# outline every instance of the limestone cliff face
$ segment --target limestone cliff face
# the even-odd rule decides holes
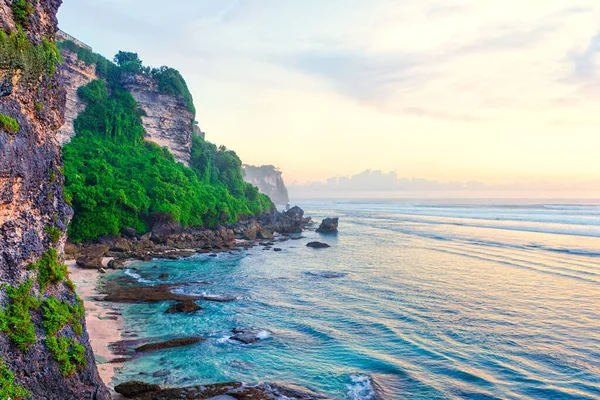
[[[63,62],[60,68],[60,72],[62,79],[62,84],[66,91],[66,105],[64,118],[65,122],[63,126],[57,131],[57,140],[61,146],[69,142],[74,133],[74,121],[80,113],[85,110],[85,104],[77,97],[77,90],[81,87],[86,85],[92,81],[98,79],[95,70],[95,66],[89,65],[82,61],[79,61],[77,55],[69,51],[62,51]]]
[[[146,139],[168,148],[178,162],[188,166],[190,158],[192,139],[192,134],[195,128],[194,122],[194,115],[188,108],[183,97],[164,94],[159,91],[155,80],[148,76],[131,74],[123,74],[123,87],[131,93],[138,104],[144,111],[145,115],[141,117],[146,133]]]
[[[62,255],[66,229],[72,215],[71,209],[64,201],[60,151],[55,134],[63,123],[66,94],[60,83],[58,74],[45,73],[34,80],[24,80],[24,70],[18,67],[0,70],[0,115],[17,120],[19,127],[12,130],[0,126],[0,284],[0,351],[1,367],[14,375],[14,383],[30,392],[33,399],[109,399],[109,394],[99,378],[85,327],[85,320],[72,313],[72,324],[65,324],[54,334],[49,333],[41,322],[49,315],[42,305],[51,298],[75,306],[79,303],[67,280],[55,276],[42,288],[40,283],[44,281],[41,264],[30,266],[44,254]],[[42,38],[52,39],[57,28],[56,13],[62,0],[27,1],[30,7],[25,29],[29,43],[36,45],[41,43]],[[82,345],[84,361],[70,374],[61,373],[59,362],[51,355],[46,339],[50,337],[60,337],[74,346]],[[0,21],[2,30],[12,33],[16,30],[11,0],[0,0]],[[26,287],[25,281],[33,286],[26,292],[33,301],[23,314],[17,304],[25,296],[9,296],[11,288]],[[23,337],[26,330],[29,338],[26,346],[19,346],[16,338]],[[76,333],[77,322],[83,325],[83,332]],[[73,347],[69,347],[68,354],[73,355]]]
[[[282,205],[287,205],[289,202],[288,192],[282,177],[282,172],[273,166],[271,165],[264,165],[259,167],[248,165],[243,165],[242,168],[245,181],[257,187],[261,193],[268,195],[275,204]]]

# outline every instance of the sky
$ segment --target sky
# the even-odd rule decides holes
[[[245,163],[277,165],[291,186],[304,187],[369,171],[393,172],[398,178],[432,181],[447,189],[450,182],[471,182],[485,188],[541,188],[568,196],[600,192],[600,3],[596,0],[462,0],[175,0],[168,2],[153,0],[65,0],[59,14],[60,28],[92,46],[94,50],[110,58],[119,50],[138,52],[145,65],[169,65],[181,71],[194,97],[199,124],[209,140],[235,150]]]

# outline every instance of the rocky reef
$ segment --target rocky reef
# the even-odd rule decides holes
[[[280,205],[287,205],[289,201],[288,191],[283,180],[281,171],[272,165],[264,165],[259,167],[250,165],[243,165],[242,168],[244,179],[247,182],[257,187],[261,193],[268,195],[275,204]]]
[[[57,131],[64,121],[66,94],[56,71],[59,56],[53,41],[57,27],[56,14],[62,0],[16,1],[2,0],[0,4],[0,117],[0,284],[0,368],[3,378],[0,397],[18,399],[29,397],[36,399],[109,399],[109,395],[98,374],[86,331],[81,300],[76,296],[61,259],[66,229],[73,213],[64,200],[60,149],[57,142]]]

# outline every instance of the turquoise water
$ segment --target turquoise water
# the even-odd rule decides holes
[[[189,293],[238,294],[239,300],[232,303],[199,302],[205,309],[192,315],[163,314],[168,304],[126,306],[125,329],[143,336],[202,335],[209,340],[196,345],[149,354],[127,363],[116,381],[139,379],[173,385],[230,381],[294,383],[339,399],[376,399],[418,399],[491,398],[584,399],[600,398],[600,205],[511,205],[410,203],[308,202],[300,205],[315,219],[339,215],[341,233],[336,237],[306,231],[304,239],[282,243],[280,253],[256,248],[236,255],[221,254],[215,259],[202,254],[186,260],[138,263],[139,271],[126,271],[145,284],[159,283],[158,274],[170,273],[167,282],[212,281],[188,287]],[[263,340],[249,346],[227,339],[233,327],[254,327],[267,331]],[[317,239],[331,244],[331,249],[316,250],[305,247],[306,242]],[[166,377],[151,377],[153,372],[165,369],[173,371]],[[336,278],[326,278],[328,272],[338,273]]]

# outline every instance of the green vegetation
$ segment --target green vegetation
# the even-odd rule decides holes
[[[33,284],[33,280],[29,279],[17,287],[6,286],[7,295],[11,302],[4,311],[0,311],[0,331],[7,333],[9,337],[17,346],[22,351],[26,351],[29,347],[36,342],[36,337],[34,325],[31,320],[30,310],[38,309],[39,305],[38,300],[30,294]]]
[[[65,196],[76,211],[69,229],[69,237],[74,243],[108,234],[118,234],[126,227],[131,227],[142,233],[148,230],[147,222],[150,216],[157,214],[165,215],[185,226],[213,226],[223,223],[233,223],[242,216],[258,214],[274,207],[268,197],[258,193],[257,189],[242,180],[241,162],[235,153],[223,147],[219,148],[199,137],[193,137],[191,169],[176,162],[167,149],[144,140],[144,129],[140,117],[142,112],[132,96],[122,88],[119,77],[122,71],[149,73],[154,76],[161,91],[174,95],[180,94],[193,106],[192,100],[184,80],[177,71],[165,67],[153,70],[144,67],[136,54],[121,52],[114,58],[120,67],[111,63],[104,80],[96,80],[79,89],[78,96],[88,104],[85,111],[79,115],[74,124],[76,135],[63,150],[65,173]],[[72,42],[62,42],[59,46],[81,55],[79,48]],[[97,71],[104,58],[96,55]]]
[[[65,301],[62,302],[55,297],[51,297],[46,300],[42,307],[44,312],[42,324],[47,334],[54,335],[60,331],[66,324],[71,324],[74,332],[78,335],[82,335],[82,325],[80,321],[84,316],[84,309],[81,303],[70,305]]]
[[[2,359],[0,359],[0,400],[22,400],[31,396],[31,393],[22,387],[14,383],[14,375],[7,367]]]
[[[27,0],[15,0],[12,5],[12,9],[14,17],[15,22],[20,25],[24,27],[28,25],[30,15],[34,12],[33,5],[29,4]]]
[[[39,102],[36,102],[35,105],[35,109],[38,111],[42,111],[43,109],[43,103]]]
[[[87,363],[85,356],[85,347],[80,344],[76,343],[71,338],[50,336],[46,338],[46,344],[52,356],[60,365],[59,369],[62,375],[66,377],[72,375],[75,371],[77,366],[84,368]]]
[[[19,27],[17,31],[8,34],[0,29],[0,69],[6,69],[10,71],[20,71],[25,82],[32,83],[36,82],[42,76],[53,75],[56,69],[56,64],[60,63],[62,59],[59,51],[54,42],[52,42],[44,38],[40,44],[34,44],[30,43],[24,31]]]
[[[161,67],[152,69],[150,72],[151,76],[156,80],[159,91],[165,94],[174,95],[179,95],[183,97],[185,101],[189,111],[195,115],[196,111],[191,93],[184,79],[181,75],[180,72],[170,67],[163,66]]]
[[[0,113],[0,129],[12,134],[19,132],[20,126],[17,120],[13,118],[7,116]]]
[[[44,228],[45,232],[48,234],[48,238],[54,243],[58,242],[62,234],[62,232],[57,228],[53,226],[48,226]]]
[[[28,265],[29,270],[38,270],[38,284],[39,282],[41,292],[44,292],[47,287],[51,284],[55,284],[60,282],[67,276],[67,266],[59,261],[57,249],[51,248],[40,257],[35,263]]]

